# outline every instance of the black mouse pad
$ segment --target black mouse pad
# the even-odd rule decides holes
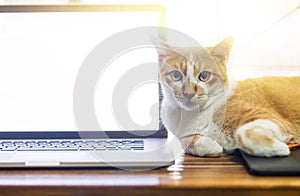
[[[240,151],[246,163],[246,166],[249,172],[250,173],[254,175],[270,175],[291,176],[300,176],[300,149],[296,149],[298,150],[292,150],[290,155],[286,157],[273,157],[269,158],[263,157],[258,157],[252,156],[242,151]]]

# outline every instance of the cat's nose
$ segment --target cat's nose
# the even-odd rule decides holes
[[[184,92],[183,94],[186,98],[190,99],[195,96],[195,92]]]
[[[183,87],[183,93],[184,97],[188,98],[189,99],[190,99],[195,96],[196,92],[196,85],[192,83],[186,83]]]

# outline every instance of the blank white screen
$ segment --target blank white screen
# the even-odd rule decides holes
[[[158,25],[159,13],[145,12],[125,13],[105,12],[71,12],[59,13],[49,12],[47,13],[0,13],[0,130],[1,131],[77,131],[76,123],[74,119],[73,110],[73,91],[75,79],[82,62],[92,49],[103,40],[109,36],[125,29],[141,26],[152,25]],[[138,123],[143,124],[149,120],[149,113],[144,111],[154,103],[158,103],[158,96],[148,96],[146,101],[142,103],[133,104],[129,105],[130,116]],[[100,109],[110,121],[104,120],[106,123],[104,127],[108,130],[118,130],[123,129],[113,119],[112,113],[109,108],[101,108],[101,103],[95,101],[95,108],[97,115]],[[150,55],[143,55],[146,57],[145,62],[156,61],[155,52],[153,48],[152,51],[146,50],[143,52],[150,52]],[[142,93],[137,90],[132,100],[145,100]],[[105,84],[110,85],[109,78],[114,79],[119,76],[111,72]],[[132,62],[133,58],[125,58],[128,65]],[[106,94],[107,97],[102,99],[110,100],[111,95]],[[153,86],[149,86],[149,92],[154,90]],[[98,96],[96,89],[95,93],[96,101]],[[158,95],[158,92],[153,92],[153,95]],[[117,65],[118,60],[112,63]],[[157,123],[158,121],[158,110],[157,112]],[[145,91],[145,89],[140,89],[140,91]]]

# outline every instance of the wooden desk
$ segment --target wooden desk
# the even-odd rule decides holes
[[[134,195],[173,195],[202,194],[206,195],[210,194],[233,195],[252,195],[260,193],[265,196],[270,195],[283,195],[288,194],[300,196],[300,177],[258,177],[249,175],[245,169],[241,157],[237,156],[230,156],[219,158],[203,158],[186,156],[178,160],[176,165],[164,169],[147,171],[102,170],[9,170],[0,170],[0,195],[98,195],[102,194],[109,195]]]

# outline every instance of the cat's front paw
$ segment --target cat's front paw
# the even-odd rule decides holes
[[[222,155],[223,153],[223,148],[215,141],[208,137],[204,136],[198,136],[198,137],[193,139],[195,140],[185,149],[187,153],[188,153],[199,156],[218,157]]]
[[[271,121],[263,120],[257,120],[244,125],[239,128],[237,132],[237,144],[239,148],[251,155],[258,156],[266,157],[283,156],[288,156],[290,153],[289,147],[282,141],[280,139],[284,138],[279,128],[276,124]]]

